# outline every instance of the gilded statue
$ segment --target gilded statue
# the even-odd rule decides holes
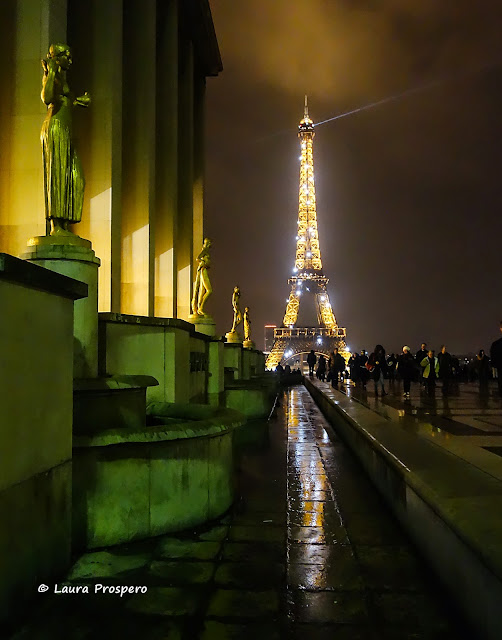
[[[232,297],[232,303],[234,314],[233,323],[231,331],[231,333],[237,332],[236,331],[237,326],[241,323],[243,318],[242,313],[239,306],[241,293],[237,285],[234,289]]]
[[[203,244],[202,249],[197,258],[197,270],[192,299],[192,315],[207,316],[204,311],[204,307],[207,299],[212,292],[212,287],[209,279],[208,272],[210,265],[210,257],[209,250],[211,246],[211,240],[205,237]]]
[[[249,315],[249,307],[245,307],[244,313],[243,316],[244,338],[245,341],[249,341],[251,340],[250,335],[250,325],[251,323]]]
[[[42,60],[43,73],[41,98],[48,108],[41,132],[41,140],[43,153],[45,204],[46,218],[50,223],[50,235],[73,235],[67,226],[81,221],[85,181],[81,164],[73,146],[72,135],[72,110],[74,106],[87,107],[92,101],[88,92],[79,97],[74,97],[67,82],[66,75],[72,64],[72,55],[69,46],[65,44],[51,44],[46,59]]]

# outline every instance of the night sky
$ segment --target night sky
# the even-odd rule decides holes
[[[347,328],[347,343],[353,350],[372,349],[377,341],[393,352],[408,343],[415,351],[423,340],[436,350],[445,342],[449,351],[458,354],[486,348],[499,336],[498,326],[502,316],[502,5],[501,1],[441,0],[209,0],[225,69],[217,79],[208,79],[205,234],[213,239],[211,277],[214,293],[208,304],[222,335],[232,324],[231,294],[236,283],[242,289],[242,305],[251,307],[252,335],[259,348],[263,348],[263,326],[268,323],[281,325],[295,256],[299,172],[297,126],[302,116],[304,93],[309,94],[309,112],[315,123],[375,101],[438,81],[437,85],[365,111],[317,127],[314,141],[317,211],[324,274],[330,278],[328,289],[338,324]],[[313,308],[313,298],[302,301]]]

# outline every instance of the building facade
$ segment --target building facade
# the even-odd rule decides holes
[[[102,264],[99,270],[99,311],[187,319],[189,314],[194,262],[203,240],[204,156],[204,106],[206,77],[218,75],[222,66],[208,0],[4,0],[0,5],[3,63],[1,71],[4,98],[1,102],[0,159],[0,251],[21,257],[29,237],[45,234],[43,175],[39,133],[47,109],[40,99],[42,71],[40,61],[54,41],[71,45],[74,63],[68,74],[69,87],[79,95],[88,90],[93,100],[89,109],[74,112],[74,140],[83,165],[86,185],[82,222],[74,226],[74,232],[90,241]]]

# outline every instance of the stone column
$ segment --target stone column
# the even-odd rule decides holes
[[[204,173],[205,121],[205,78],[201,70],[197,68],[195,71],[194,86],[194,132],[193,191],[193,256],[197,256],[204,239],[203,221],[204,207]],[[215,238],[216,243],[219,240]]]
[[[0,73],[2,84],[0,146],[0,250],[15,255],[20,255],[25,250],[27,238],[35,234],[45,234],[43,175],[40,140],[40,131],[47,109],[40,99],[42,72],[40,61],[46,55],[51,42],[65,42],[67,38],[66,28],[67,2],[62,0],[12,0],[0,2],[0,17],[2,28],[2,69]]]
[[[178,0],[165,0],[159,7],[158,21],[160,34],[157,64],[157,107],[156,188],[155,249],[155,315],[161,317],[175,317],[177,308],[176,297],[177,278],[175,256],[175,229],[178,201],[178,35],[179,10]]]
[[[74,129],[77,148],[84,167],[86,186],[82,221],[73,231],[89,239],[101,261],[99,272],[99,311],[120,311],[121,250],[122,170],[122,44],[123,22],[122,0],[108,0],[104,2],[83,2],[79,0],[70,0],[70,10],[68,20],[68,38],[73,50],[72,86],[80,93],[86,90],[91,94],[92,103],[89,109],[75,114]]]
[[[155,206],[155,131],[156,109],[155,97],[156,75],[156,3],[142,0],[129,0],[124,3],[123,114],[122,191],[122,267],[121,312],[144,316],[153,315],[154,263],[154,234],[153,229]]]
[[[193,280],[193,183],[194,161],[193,157],[194,121],[194,64],[193,45],[191,41],[185,39],[180,43],[179,72],[179,167],[178,208],[176,254],[177,268],[177,317],[187,320],[191,310],[190,308]]]

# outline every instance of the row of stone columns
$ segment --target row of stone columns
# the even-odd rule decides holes
[[[199,251],[203,237],[203,134],[205,77],[191,39],[189,18],[181,0],[7,0],[2,11],[16,35],[11,45],[13,62],[7,69],[14,96],[1,107],[4,120],[11,123],[2,148],[12,148],[11,157],[0,162],[0,250],[20,255],[24,252],[27,238],[44,233],[43,180],[39,134],[46,108],[40,102],[41,74],[40,59],[46,55],[50,42],[68,42],[73,50],[74,64],[68,75],[70,87],[79,95],[87,90],[92,95],[91,107],[74,113],[75,144],[84,166],[86,189],[82,222],[73,231],[90,242],[101,261],[99,272],[99,310],[142,315],[187,318],[190,312],[194,251]]]

